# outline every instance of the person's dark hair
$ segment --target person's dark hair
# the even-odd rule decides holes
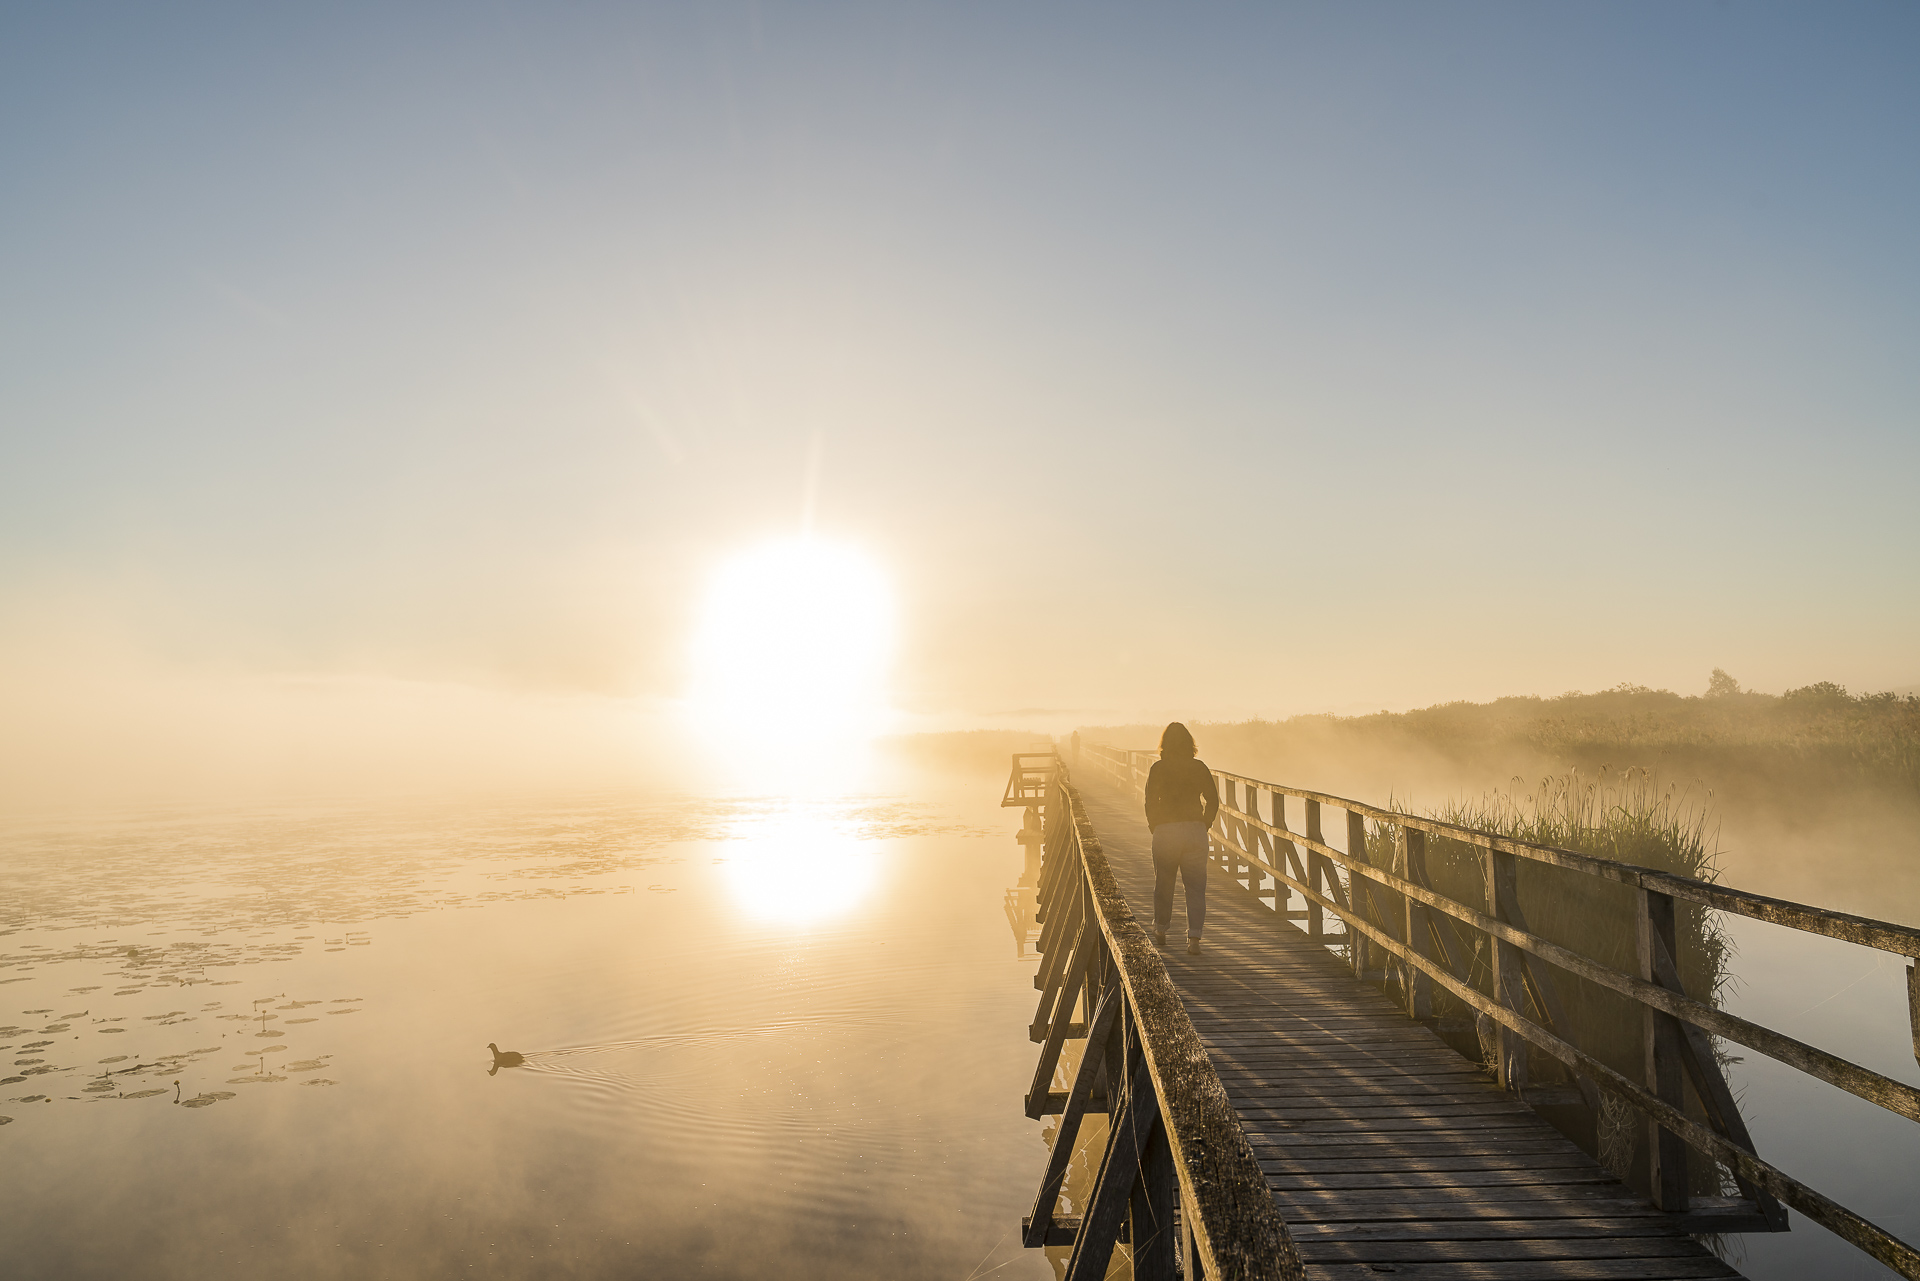
[[[1168,723],[1161,737],[1160,750],[1162,757],[1175,756],[1193,757],[1197,755],[1197,746],[1190,732],[1181,722]]]

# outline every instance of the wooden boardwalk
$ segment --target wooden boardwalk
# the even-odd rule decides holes
[[[1732,1278],[1740,1275],[1635,1194],[1539,1116],[1336,958],[1217,871],[1211,879],[1203,955],[1184,952],[1184,895],[1178,891],[1164,963],[1237,1114],[1310,1278],[1381,1275],[1530,1281],[1535,1278]],[[1148,834],[1136,799],[1105,779],[1085,777],[1080,797],[1135,917],[1151,927],[1153,877]]]

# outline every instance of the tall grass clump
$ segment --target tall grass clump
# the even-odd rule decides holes
[[[1706,881],[1719,878],[1717,831],[1704,804],[1646,770],[1602,771],[1589,775],[1576,770],[1544,777],[1530,792],[1497,792],[1446,804],[1427,815],[1449,823]],[[1528,930],[1618,971],[1637,973],[1637,922],[1634,890],[1614,882],[1521,858],[1516,860],[1516,893]],[[1571,1025],[1558,1031],[1562,1037],[1634,1081],[1645,1081],[1641,1005],[1591,982],[1550,967]],[[1730,977],[1731,941],[1712,914],[1694,904],[1677,902],[1676,911],[1677,966],[1689,996],[1715,1005]],[[1435,890],[1488,911],[1484,850],[1460,841],[1429,837],[1427,859]],[[1611,1110],[1597,1125],[1596,1152],[1620,1173],[1635,1167],[1641,1127],[1636,1113]],[[1461,926],[1456,938],[1472,959],[1472,983],[1491,994],[1489,939]],[[1387,867],[1400,834],[1387,825],[1369,838],[1369,860]],[[1537,1052],[1529,1057],[1535,1083],[1569,1079],[1560,1064]],[[1436,1012],[1444,1018],[1472,1018],[1475,1014],[1441,990],[1435,990]],[[1695,1172],[1696,1191],[1720,1193],[1719,1173],[1702,1160]],[[1526,1012],[1548,1024],[1544,1010]]]

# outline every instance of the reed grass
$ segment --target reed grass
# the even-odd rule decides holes
[[[1544,777],[1532,789],[1487,793],[1476,799],[1451,801],[1426,815],[1441,821],[1712,882],[1720,875],[1717,831],[1705,800],[1645,769],[1603,770],[1589,773],[1573,770]],[[1516,894],[1529,931],[1621,972],[1637,972],[1637,924],[1634,891],[1620,884],[1521,858],[1516,867]],[[1577,976],[1553,971],[1570,1024],[1558,1034],[1631,1079],[1644,1080],[1642,1006]],[[1714,915],[1694,904],[1676,903],[1677,965],[1689,996],[1716,1005],[1731,976],[1732,942]],[[1435,890],[1488,911],[1484,850],[1460,841],[1429,837],[1426,859]],[[1637,1168],[1636,1154],[1644,1140],[1637,1114],[1612,1109],[1598,1121],[1592,1147],[1619,1174]],[[1471,981],[1482,992],[1492,993],[1488,939],[1461,926],[1456,936],[1472,958]],[[1390,868],[1400,834],[1391,823],[1376,825],[1368,837],[1368,861]],[[1700,1159],[1692,1175],[1697,1191],[1714,1195],[1724,1191],[1721,1171]],[[1530,1067],[1535,1083],[1569,1080],[1559,1063],[1535,1053]],[[1473,1013],[1440,989],[1434,1002],[1439,1017],[1472,1018]],[[1481,1017],[1480,1039],[1490,1049],[1492,1024]],[[1542,1024],[1551,1024],[1543,1010],[1527,1011]]]

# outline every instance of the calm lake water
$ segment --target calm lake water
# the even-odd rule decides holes
[[[1004,773],[899,767],[855,798],[578,796],[509,803],[163,813],[10,826],[0,873],[0,1267],[9,1276],[79,1278],[790,1276],[1054,1277],[1060,1254],[1017,1245],[1052,1128],[1020,1114],[1036,1051],[1027,1038],[1034,965],[1011,931],[1004,898],[1024,871],[1017,812],[996,807]],[[1911,1241],[1920,1237],[1920,1128],[1752,1053],[1732,1073],[1762,1155]],[[1918,1085],[1905,1020],[1904,970],[1897,959],[1738,919],[1731,1009]],[[1797,1215],[1793,1233],[1734,1240],[1732,1259],[1754,1278],[1884,1277],[1881,1267]],[[528,1059],[492,1074],[489,1041]],[[1084,1130],[1083,1185],[1105,1127]],[[1737,850],[1725,878],[1742,884]]]
[[[1041,1128],[1019,1109],[1033,1065],[1031,958],[1020,959],[1002,900],[1022,870],[1017,812],[996,807],[1004,775],[900,774],[858,799],[575,797],[535,804],[144,815],[106,823],[14,825],[0,869],[0,1068],[0,1259],[8,1276],[82,1278],[789,1276],[1052,1277],[1049,1260],[1019,1247],[1018,1228],[1046,1156]],[[490,1075],[489,1042],[528,1061]]]
[[[1920,1126],[1756,1052],[1730,1046],[1742,1059],[1728,1074],[1760,1156],[1909,1243],[1920,1242]],[[1905,1083],[1920,1086],[1908,1016],[1905,963],[1901,958],[1741,918],[1726,918],[1737,950],[1732,967],[1737,978],[1722,1004],[1731,1011]],[[1795,1212],[1790,1233],[1736,1237],[1728,1259],[1757,1281],[1794,1281],[1809,1277],[1881,1280],[1895,1274]],[[1724,879],[1739,885],[1737,862]]]

